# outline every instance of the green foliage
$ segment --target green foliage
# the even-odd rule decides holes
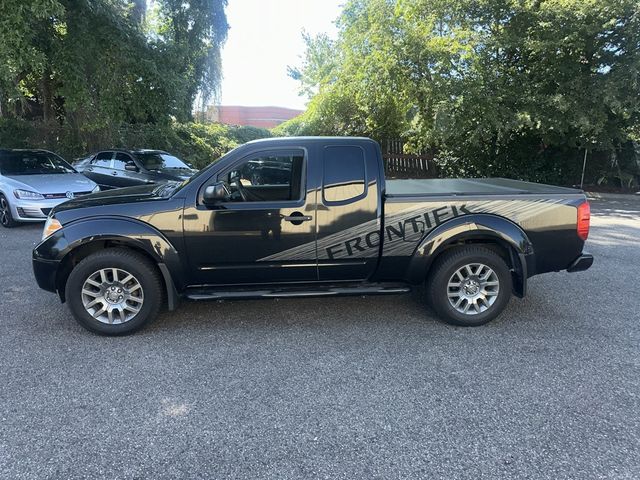
[[[162,54],[162,69],[177,73],[172,86],[177,96],[175,116],[182,121],[190,119],[193,103],[197,94],[201,94],[201,101],[206,102],[213,95],[217,93],[221,80],[221,66],[220,47],[226,39],[228,26],[224,10],[228,0],[194,0],[187,2],[183,0],[159,0],[159,14],[158,37],[153,44]]]
[[[173,122],[162,124],[122,124],[117,127],[75,129],[68,125],[55,125],[15,119],[0,119],[0,145],[6,148],[42,148],[54,151],[70,160],[102,149],[115,148],[149,148],[166,150],[191,163],[198,168],[202,168],[237,146],[252,140],[270,137],[271,133],[267,130],[253,127],[244,127],[218,124],[181,123]]]
[[[205,101],[215,93],[220,83],[220,47],[225,40],[228,28],[225,13],[226,0],[157,0],[153,12],[146,12],[146,0],[0,0],[0,117],[37,118],[68,125],[77,130],[87,127],[97,129],[120,123],[163,123],[173,117],[188,122],[196,95]]]
[[[290,77],[301,82],[301,93],[310,96],[317,94],[320,87],[324,87],[331,84],[336,80],[335,75],[341,59],[335,54],[340,52],[336,50],[336,43],[325,34],[320,34],[315,37],[310,36],[307,32],[303,32],[303,38],[306,48],[303,66],[301,69],[294,67],[288,67],[288,72]]]
[[[635,0],[349,0],[338,21],[339,36],[333,43],[322,37],[307,39],[307,53],[300,68],[291,70],[292,76],[301,80],[301,94],[313,94],[308,110],[300,117],[283,124],[277,131],[282,134],[365,134],[378,139],[404,137],[408,151],[440,151],[445,171],[452,174],[499,175],[560,183],[575,182],[579,177],[582,151],[619,153],[640,126],[640,4]]]

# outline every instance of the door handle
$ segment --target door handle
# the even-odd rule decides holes
[[[115,171],[114,170],[111,174],[111,175],[116,176],[119,174]]]
[[[294,225],[299,225],[307,221],[311,221],[313,217],[308,215],[305,215],[300,212],[293,212],[293,213],[287,216],[283,216],[282,219],[286,221],[290,222]]]

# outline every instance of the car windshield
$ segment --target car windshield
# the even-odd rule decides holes
[[[177,157],[166,153],[151,152],[149,153],[136,153],[136,157],[142,164],[145,169],[150,170],[175,169],[190,169],[190,167]]]
[[[52,153],[46,152],[11,152],[0,154],[0,174],[5,175],[28,175],[51,174],[61,174],[76,173],[75,169],[61,158]]]

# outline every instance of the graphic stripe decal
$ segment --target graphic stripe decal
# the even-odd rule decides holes
[[[501,216],[521,225],[534,218],[548,213],[560,206],[571,202],[566,199],[538,199],[534,200],[499,200],[440,203],[436,206],[422,203],[418,203],[401,211],[385,216],[383,256],[400,256],[411,255],[421,238],[438,226],[449,219],[468,214],[478,214],[485,213]],[[315,257],[317,249],[319,259],[371,258],[378,255],[380,230],[378,220],[374,219],[359,225],[288,250],[259,259],[258,261],[284,261],[307,260]]]

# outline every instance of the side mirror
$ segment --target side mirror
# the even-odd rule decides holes
[[[203,203],[207,205],[212,205],[216,203],[225,201],[229,199],[230,193],[227,188],[224,182],[217,182],[213,184],[206,187],[203,193]]]
[[[134,162],[127,162],[125,165],[125,170],[128,171],[138,172],[139,170],[139,169],[135,164]]]

